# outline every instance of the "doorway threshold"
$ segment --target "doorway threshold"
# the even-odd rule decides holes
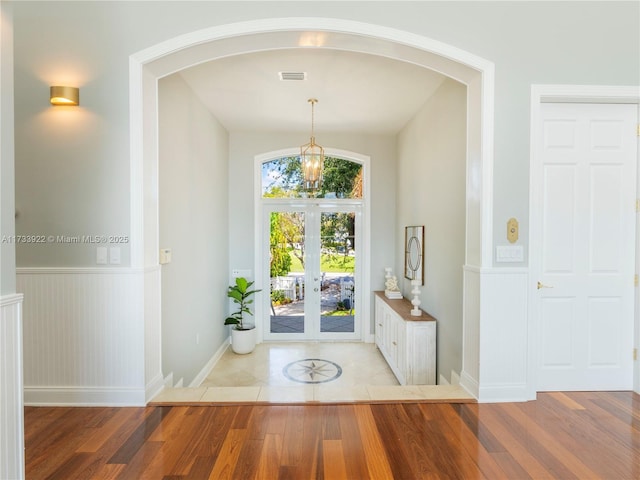
[[[458,385],[393,385],[389,386],[377,385],[338,386],[320,385],[304,385],[300,386],[261,386],[170,388],[164,390],[151,401],[148,405],[171,405],[180,404],[195,405],[208,404],[212,405],[225,404],[321,404],[352,403],[436,402],[457,403],[476,403],[475,398]]]
[[[409,402],[475,402],[475,398],[458,385],[400,385],[380,352],[374,344],[358,342],[293,342],[289,343],[260,343],[252,353],[244,355],[235,354],[228,348],[199,386],[188,388],[166,388],[151,400],[151,405],[249,403],[277,404]]]

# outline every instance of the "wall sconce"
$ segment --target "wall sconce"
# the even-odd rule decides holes
[[[79,105],[79,88],[66,86],[50,86],[50,104],[58,106],[75,106]]]

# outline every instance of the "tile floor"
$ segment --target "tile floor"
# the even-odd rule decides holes
[[[418,385],[400,386],[380,353],[373,344],[359,343],[337,343],[306,342],[302,343],[261,343],[252,354],[238,355],[228,349],[199,387],[166,389],[153,399],[152,404],[175,403],[223,403],[228,402],[303,403],[309,402],[320,403],[386,401],[399,400],[435,400],[474,401],[472,397],[459,386]],[[319,359],[315,361],[294,363],[305,359]],[[341,369],[339,376],[334,365]],[[287,375],[283,372],[288,366]]]

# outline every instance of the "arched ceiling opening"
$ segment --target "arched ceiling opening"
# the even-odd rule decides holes
[[[314,97],[319,100],[315,110],[316,133],[335,132],[381,134],[397,134],[445,80],[445,76],[426,68],[376,55],[324,48],[296,48],[265,51],[227,57],[188,68],[179,73],[203,103],[228,131],[308,132],[310,125],[310,109],[307,100]]]
[[[493,63],[450,45],[418,35],[386,27],[338,19],[314,18],[281,18],[250,21],[212,27],[176,37],[136,53],[130,57],[131,136],[131,243],[132,266],[141,266],[157,262],[157,194],[154,179],[157,175],[157,83],[162,77],[200,66],[205,70],[207,63],[233,58],[237,61],[248,55],[290,50],[306,53],[313,51],[341,51],[382,64],[387,61],[408,64],[399,68],[422,68],[424,72],[413,70],[414,74],[427,76],[438,73],[467,85],[467,263],[480,266],[492,264],[491,212],[492,208],[493,106],[494,68]],[[289,130],[308,131],[309,115],[305,91],[301,101],[291,101],[289,105],[305,113],[296,115],[292,113],[281,117],[301,119],[299,127],[287,126]],[[239,117],[220,120],[232,123],[241,121]],[[395,128],[402,122],[402,115],[396,116]],[[417,101],[413,105],[417,109],[422,105]],[[424,91],[435,88],[431,83]],[[224,116],[220,110],[215,117]],[[404,122],[412,117],[407,113]],[[383,115],[373,115],[380,120]],[[337,114],[328,118],[340,118]]]
[[[187,47],[174,49],[166,55],[157,56],[153,49],[141,52],[142,56],[157,57],[145,64],[146,71],[159,78],[172,74],[180,74],[204,104],[228,131],[271,131],[308,132],[310,117],[308,98],[317,98],[316,123],[319,131],[395,134],[408,122],[447,77],[468,84],[479,77],[483,63],[470,55],[465,63],[453,58],[465,56],[465,52],[431,40],[433,51],[421,51],[401,42],[393,44],[383,38],[319,29],[300,30],[298,26],[287,31],[268,31],[245,36],[227,35],[223,28],[219,32],[221,38],[206,42],[195,35],[174,39],[181,44],[190,36],[193,43]],[[279,72],[305,73],[305,80],[280,80]],[[204,37],[207,32],[193,32]],[[323,23],[323,19],[306,19]]]

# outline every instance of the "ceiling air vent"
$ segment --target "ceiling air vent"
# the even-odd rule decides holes
[[[306,72],[279,72],[279,74],[280,80],[285,81],[301,81],[306,80]]]

